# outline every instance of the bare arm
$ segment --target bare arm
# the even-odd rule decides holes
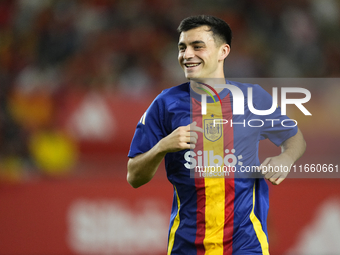
[[[196,126],[196,121],[186,126],[182,126],[173,131],[173,132],[164,138],[159,141],[153,148],[148,151],[133,158],[129,158],[127,169],[128,169],[127,176],[127,180],[132,187],[137,188],[145,184],[151,180],[155,174],[159,166],[165,155],[169,152],[174,152],[186,149],[194,149],[197,142],[198,136],[196,132],[203,132],[202,128]]]
[[[306,143],[303,137],[302,133],[299,128],[298,131],[296,135],[288,139],[281,145],[282,151],[283,154],[287,154],[293,161],[294,163],[300,158],[301,158],[304,153],[306,149]]]
[[[278,171],[280,172],[271,171],[276,167],[282,169],[281,166],[286,169],[290,170],[291,166],[302,156],[305,151],[306,147],[306,143],[303,137],[302,133],[299,129],[296,135],[287,139],[281,146],[283,152],[279,155],[274,157],[270,157],[264,160],[260,167],[260,169],[264,175],[265,178],[269,180],[273,184],[279,185],[288,175],[289,171]],[[272,170],[269,168],[272,167]]]

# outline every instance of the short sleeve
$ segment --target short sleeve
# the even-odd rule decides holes
[[[298,130],[297,125],[295,121],[290,119],[285,115],[281,115],[281,109],[278,105],[274,112],[269,115],[260,116],[264,124],[261,129],[260,140],[267,139],[267,138],[277,146],[279,146],[286,140],[296,134]],[[273,100],[272,96],[261,87],[259,85],[255,85],[253,95],[255,108],[259,110],[266,110],[271,108]]]
[[[129,152],[127,157],[133,158],[139,154],[144,153],[148,151],[156,145],[158,141],[165,137],[165,131],[162,123],[164,123],[164,107],[162,107],[161,101],[156,98],[149,107],[141,118],[136,128],[134,136],[132,140]]]

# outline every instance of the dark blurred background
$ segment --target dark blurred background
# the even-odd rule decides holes
[[[318,78],[322,87],[322,78],[335,78],[322,90],[316,85],[311,87],[312,99],[308,107],[314,115],[312,119],[301,119],[301,127],[309,147],[301,163],[338,164],[340,133],[339,101],[340,51],[340,0],[221,0],[211,1],[161,0],[0,0],[0,219],[3,230],[0,236],[0,254],[164,254],[166,247],[166,240],[172,195],[171,185],[167,183],[163,167],[150,185],[135,191],[125,182],[127,155],[136,124],[155,96],[166,88],[187,82],[177,61],[178,24],[185,17],[198,14],[215,15],[227,21],[233,30],[232,50],[226,61],[225,70],[227,78]],[[337,241],[340,236],[340,197],[339,180],[292,180],[287,186],[271,188],[272,196],[279,199],[290,191],[291,197],[284,204],[273,202],[273,212],[269,222],[272,254],[340,254],[340,247]],[[262,159],[276,149],[266,143],[262,148]],[[281,222],[291,222],[292,217],[297,217],[292,226]],[[296,209],[285,212],[289,206]]]

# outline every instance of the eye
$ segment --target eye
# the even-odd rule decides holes
[[[184,52],[185,51],[185,47],[180,47],[178,48],[179,52]]]

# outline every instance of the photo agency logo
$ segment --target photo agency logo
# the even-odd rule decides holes
[[[214,86],[215,88],[207,84],[200,82],[196,82],[204,87],[196,87],[206,93],[201,95],[201,115],[207,115],[207,96],[209,95],[215,103],[217,103],[212,93],[207,89],[209,89],[215,94],[222,106],[222,101],[216,89],[228,89],[233,96],[232,107],[233,115],[244,115],[245,109],[245,96],[242,90],[237,86],[230,84],[219,84]],[[308,116],[312,115],[303,104],[309,102],[311,98],[311,94],[309,90],[301,87],[281,87],[281,115],[286,115],[287,109],[287,105],[295,105],[304,115]],[[278,106],[278,87],[272,87],[272,106],[268,109],[262,110],[254,108],[253,97],[253,87],[248,87],[247,92],[247,106],[250,112],[258,116],[267,116],[275,112],[275,111]],[[242,122],[245,127],[246,123],[250,127],[262,127],[265,121],[270,121],[273,128],[274,124],[279,119],[249,119]],[[293,119],[286,119],[280,122],[283,127],[292,127],[297,126],[298,122]],[[212,125],[214,126],[221,124],[229,124],[233,127],[233,120],[221,119],[213,119]],[[288,98],[286,95],[290,93],[301,94],[303,98]],[[289,125],[286,122],[295,122]],[[257,125],[253,124],[257,122]]]
[[[271,97],[261,88],[257,86],[249,86],[244,88],[231,84],[218,84],[217,80],[210,82],[219,85],[210,85],[205,81],[195,81],[191,80],[193,104],[191,114],[191,118],[201,123],[203,131],[203,140],[200,145],[196,149],[185,152],[184,157],[185,162],[184,166],[191,171],[189,175],[193,178],[212,177],[233,177],[235,172],[239,176],[252,178],[257,177],[259,173],[258,166],[247,165],[247,159],[240,148],[232,147],[232,143],[226,146],[224,144],[224,132],[229,132],[229,127],[244,128],[248,138],[252,136],[251,128],[259,128],[263,127],[277,129],[280,125],[285,128],[291,128],[297,126],[298,122],[296,120],[285,117],[288,105],[307,116],[312,116],[311,112],[303,105],[310,101],[311,97],[311,92],[305,88],[299,87],[280,87],[281,84],[288,84],[285,80],[275,83],[278,87],[269,87],[272,90]],[[268,102],[261,104],[264,98],[259,99],[262,95]],[[266,85],[272,83],[267,81]]]

